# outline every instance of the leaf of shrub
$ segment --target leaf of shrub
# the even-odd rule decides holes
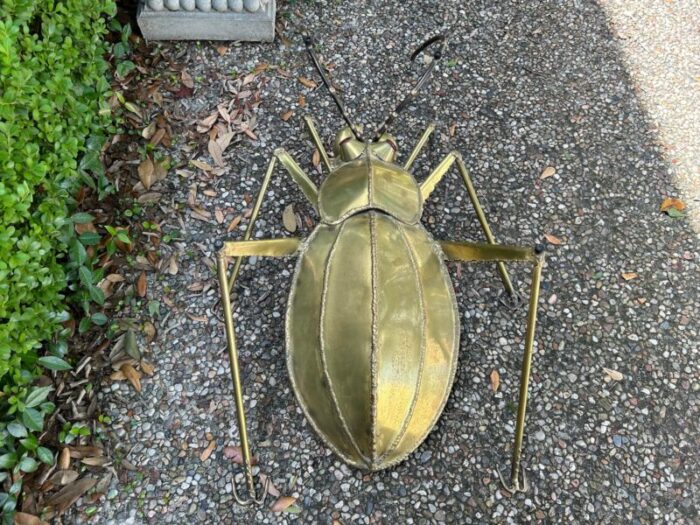
[[[52,386],[46,386],[44,387],[34,388],[27,397],[25,401],[25,406],[31,408],[36,406],[43,402],[53,388]]]
[[[36,471],[38,467],[36,460],[30,457],[25,457],[20,461],[19,466],[20,470],[24,472],[29,473]]]
[[[48,369],[58,371],[63,371],[72,369],[71,365],[62,359],[55,356],[45,356],[38,359],[38,363]]]
[[[52,465],[54,462],[54,457],[52,452],[48,448],[44,447],[38,447],[36,451],[39,460],[48,465]]]
[[[17,460],[17,455],[14,453],[7,453],[0,456],[0,469],[5,470],[5,469],[9,470],[16,464]]]
[[[83,232],[79,237],[80,241],[83,245],[88,246],[96,245],[101,241],[101,237],[98,233],[94,232]]]
[[[27,408],[22,414],[21,419],[25,426],[29,429],[34,431],[39,432],[43,430],[43,414],[37,410],[33,408]]]
[[[7,431],[14,437],[19,438],[23,438],[27,436],[27,431],[24,425],[17,421],[14,421],[7,425]]]

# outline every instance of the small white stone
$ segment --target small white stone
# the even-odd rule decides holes
[[[148,7],[153,10],[158,11],[160,11],[164,9],[164,0],[148,0]]]
[[[260,4],[259,0],[244,0],[244,6],[247,12],[257,12],[260,8]]]
[[[197,9],[198,9],[205,12],[211,11],[211,0],[196,0],[196,5]]]
[[[194,11],[196,6],[195,0],[180,0],[180,5],[183,10],[188,11]]]
[[[212,0],[212,6],[216,11],[223,12],[227,11],[227,0]]]
[[[243,0],[228,0],[228,5],[229,9],[235,12],[241,12],[243,9]]]
[[[180,4],[179,0],[165,0],[165,5],[168,9],[172,11],[176,11],[180,9]]]

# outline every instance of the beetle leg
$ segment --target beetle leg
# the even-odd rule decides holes
[[[329,173],[332,171],[332,168],[328,154],[318,133],[316,129],[312,118],[308,115],[303,118],[305,123],[311,139],[319,153],[324,164]]]
[[[490,245],[495,245],[496,242],[485,215],[466,167],[459,152],[453,151],[446,156],[445,158],[420,185],[421,196],[424,202],[453,164],[456,162],[457,166],[482,229]],[[500,261],[497,264],[500,277],[507,292],[512,298],[516,297],[514,288],[504,262]]]
[[[404,170],[409,171],[417,157],[435,129],[435,124],[431,122],[421,136],[418,142],[410,154],[409,157],[404,165]]]
[[[317,195],[318,191],[316,186],[309,178],[289,154],[284,149],[279,148],[275,150],[274,155],[270,160],[261,187],[259,191],[243,238],[244,241],[249,241],[254,230],[254,226],[267,191],[268,186],[278,160],[297,184],[311,204],[315,207],[317,203]],[[237,257],[234,262],[234,266],[228,279],[229,291],[230,292],[239,272],[242,261],[242,257]]]
[[[528,261],[533,263],[525,342],[525,346],[521,371],[518,408],[511,466],[510,484],[506,483],[499,471],[504,488],[510,492],[526,491],[528,487],[527,479],[520,465],[524,432],[530,374],[531,368],[541,277],[541,273],[544,262],[544,246],[539,245],[532,249],[492,244],[483,244],[449,241],[440,241],[444,253],[449,260],[454,260],[471,262],[478,261],[497,261],[501,263],[508,261]]]
[[[235,490],[236,483],[234,478],[232,484],[234,497],[240,505],[245,506],[255,503],[262,504],[266,496],[270,480],[266,479],[260,496],[256,495],[256,489],[252,469],[252,461],[248,439],[245,412],[243,404],[243,398],[238,355],[235,337],[235,329],[232,312],[229,288],[227,281],[225,250],[221,250],[218,256],[218,274],[220,282],[228,351],[232,381],[234,386],[234,391],[238,429],[241,443],[241,448],[248,495],[248,499],[242,499]]]

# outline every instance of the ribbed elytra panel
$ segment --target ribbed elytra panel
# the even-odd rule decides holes
[[[349,464],[374,470],[384,468],[401,460],[421,443],[436,421],[448,396],[454,375],[458,345],[458,324],[453,292],[439,251],[421,225],[408,225],[378,211],[366,211],[348,218],[337,226],[321,224],[303,249],[298,263],[287,314],[288,365],[294,389],[308,419],[327,444]]]

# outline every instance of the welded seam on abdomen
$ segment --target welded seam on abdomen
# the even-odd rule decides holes
[[[377,368],[378,336],[377,317],[378,317],[377,302],[377,245],[376,222],[376,216],[375,212],[369,212],[370,224],[370,243],[371,265],[371,344],[371,361],[370,365],[371,383],[371,452],[372,466],[375,467],[377,442],[377,387],[378,383]]]
[[[351,442],[357,453],[359,458],[367,459],[364,455],[356,442],[342,413],[335,393],[325,357],[325,337],[324,324],[326,309],[326,303],[330,271],[329,271],[334,257],[338,241],[342,235],[345,228],[348,223],[344,222],[341,226],[330,250],[327,258],[324,270],[324,278],[321,300],[320,326],[319,329],[319,344],[320,360],[322,365],[323,371],[333,402],[334,409],[350,442]]]
[[[425,297],[421,278],[412,248],[406,237],[403,226],[397,221],[392,218],[391,220],[395,222],[396,227],[400,234],[407,252],[417,284],[420,303],[421,321],[422,326],[420,354],[421,356],[419,369],[413,399],[408,413],[399,432],[381,459],[382,460],[394,451],[405,435],[415,410],[422,381],[426,357],[427,322]]]

